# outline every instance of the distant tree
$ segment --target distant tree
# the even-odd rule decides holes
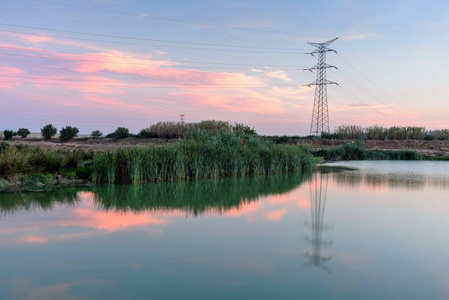
[[[93,132],[92,130],[91,136],[96,137],[100,137],[104,134],[102,132],[98,130],[94,130]]]
[[[8,140],[12,139],[13,136],[17,135],[17,133],[11,130],[4,130],[3,132],[4,136],[4,140]]]
[[[76,127],[66,126],[66,127],[61,129],[60,132],[60,139],[63,141],[67,141],[77,136],[79,129]]]
[[[56,135],[57,131],[57,130],[52,124],[48,124],[41,129],[41,133],[45,140],[49,140],[54,136]]]
[[[26,138],[30,133],[30,131],[26,128],[20,128],[17,132],[18,135],[22,138]]]
[[[156,134],[152,133],[150,129],[148,128],[144,128],[146,129],[141,129],[137,136],[140,138],[151,138],[156,137]]]
[[[127,128],[123,127],[119,127],[115,130],[114,134],[114,138],[121,139],[128,137],[129,137],[129,130]]]

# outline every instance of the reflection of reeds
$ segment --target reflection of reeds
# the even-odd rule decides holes
[[[310,175],[292,174],[247,177],[239,178],[228,178],[183,182],[172,182],[153,184],[131,185],[111,185],[95,187],[91,190],[94,194],[95,203],[100,209],[118,211],[140,211],[147,210],[151,211],[160,210],[165,211],[179,209],[184,210],[187,214],[198,215],[210,211],[214,211],[222,213],[246,203],[256,200],[263,196],[286,193],[301,184]]]
[[[340,186],[344,186],[353,188],[361,185],[365,185],[373,189],[384,188],[386,187],[395,188],[422,189],[428,185],[434,188],[445,188],[449,187],[449,178],[443,178],[436,176],[427,176],[416,174],[376,174],[349,171],[332,174],[333,180]]]
[[[80,189],[72,188],[65,188],[67,189],[56,190],[51,192],[41,193],[23,193],[3,194],[0,203],[0,216],[4,216],[16,214],[22,211],[34,211],[38,210],[47,211],[53,209],[55,205],[59,204],[70,205],[75,205],[80,202],[80,200],[77,193]]]
[[[91,191],[96,205],[99,209],[126,212],[183,210],[188,214],[196,216],[211,211],[223,213],[232,209],[237,209],[242,205],[257,200],[263,196],[286,193],[300,185],[306,179],[311,175],[307,174],[285,174],[269,176],[261,176],[237,178],[226,178],[210,180],[134,185],[105,185],[87,189],[66,189],[43,193],[11,194],[2,195],[2,201],[0,201],[0,215],[9,215],[23,211],[38,210],[50,210],[57,204],[76,205],[80,200],[76,192],[83,191]]]

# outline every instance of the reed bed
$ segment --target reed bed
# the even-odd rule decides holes
[[[313,156],[304,148],[299,146],[279,145],[264,141],[255,136],[249,135],[240,135],[230,131],[220,131],[217,135],[198,130],[192,132],[184,139],[175,144],[165,145],[147,148],[140,147],[111,150],[95,154],[93,161],[92,181],[98,183],[133,183],[175,181],[182,181],[194,179],[271,174],[301,172],[312,169],[314,164]]]
[[[38,148],[15,147],[5,143],[0,144],[0,178],[8,179],[23,175],[38,174],[54,174],[71,171],[76,172],[74,171],[91,158],[91,155],[82,151],[63,151],[45,150]]]
[[[246,125],[239,123],[232,123],[224,121],[208,120],[194,123],[176,122],[161,122],[154,124],[147,128],[141,130],[138,136],[142,138],[169,138],[167,139],[183,138],[192,132],[200,130],[213,134],[217,134],[220,132],[233,132],[239,134],[256,134],[255,130]]]
[[[422,160],[423,158],[420,154],[415,151],[411,150],[367,150],[363,148],[355,143],[349,143],[344,145],[320,150],[315,152],[314,155],[322,157],[326,160]]]
[[[406,127],[397,127],[397,126],[388,128],[379,126],[372,126],[364,128],[356,125],[342,125],[337,127],[336,128],[333,134],[327,133],[322,133],[322,138],[327,139],[354,140],[360,139],[373,140],[449,140],[449,129],[436,130],[430,131],[423,127],[416,127],[412,126]]]
[[[361,126],[353,125],[341,125],[343,126],[338,126],[335,130],[334,135],[339,139],[362,139],[364,135],[364,131]]]

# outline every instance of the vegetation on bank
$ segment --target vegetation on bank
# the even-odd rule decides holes
[[[310,140],[312,141],[317,139],[330,140],[374,140],[378,141],[389,140],[424,140],[433,141],[431,140],[445,141],[449,140],[449,129],[433,130],[428,130],[423,127],[392,127],[388,128],[379,126],[364,127],[355,125],[344,125],[336,127],[333,133],[323,132],[319,137],[311,135],[307,136],[264,136],[263,138],[274,142],[275,143],[282,144],[286,143],[293,144],[303,140]]]
[[[246,125],[212,120],[195,123],[173,122],[161,122],[140,131],[138,138],[177,138],[177,142],[148,147],[121,148],[95,153],[82,151],[48,150],[23,146],[11,146],[3,141],[0,145],[0,191],[12,186],[33,189],[46,186],[55,187],[83,182],[106,183],[132,183],[186,181],[196,179],[294,173],[303,173],[313,168],[317,161],[322,158],[326,160],[416,160],[425,159],[414,150],[368,150],[363,148],[363,139],[409,138],[417,139],[430,134],[422,128],[408,127],[394,127],[387,129],[379,127],[362,128],[355,126],[339,126],[331,138],[352,138],[358,141],[313,152],[307,146],[289,145],[293,138],[306,139],[317,137],[269,137],[257,135],[254,129]],[[79,128],[68,126],[60,130],[60,139],[69,140],[77,135]],[[129,129],[119,126],[114,133],[107,135],[117,139],[130,136]],[[58,131],[50,124],[42,127],[42,135],[47,139],[51,139]],[[433,139],[446,140],[447,130],[432,132]],[[28,129],[22,128],[16,133],[25,136],[29,134]],[[99,137],[103,134],[97,130],[92,132],[92,136]],[[8,137],[15,135],[14,131],[7,131]]]
[[[372,126],[364,128],[356,125],[341,125],[343,126],[338,126],[332,134],[328,133],[323,133],[322,138],[331,139],[339,139],[344,140],[351,139],[358,140],[356,139],[373,140],[449,140],[449,129],[435,130],[428,130],[423,127],[392,127],[388,128],[379,126]]]
[[[326,160],[421,160],[424,158],[420,154],[413,150],[369,150],[365,149],[358,143],[351,142],[344,145],[319,150],[314,152],[315,157],[316,156],[322,157]]]
[[[192,132],[177,143],[147,148],[140,147],[109,150],[95,154],[92,166],[92,181],[109,183],[126,182],[131,183],[169,181],[178,181],[203,178],[210,178],[253,175],[301,172],[312,169],[314,165],[314,160],[310,152],[303,147],[287,145],[278,145],[265,141],[254,135],[240,134],[233,131],[220,131],[214,134],[204,131],[198,130]]]
[[[254,135],[237,133],[233,131],[220,131],[215,134],[205,131],[197,130],[190,133],[183,139],[176,143],[150,147],[122,148],[95,153],[89,153],[82,151],[64,151],[44,150],[39,148],[17,147],[2,142],[0,149],[0,179],[3,179],[3,189],[6,181],[15,182],[20,185],[41,185],[56,184],[60,178],[84,179],[97,183],[133,183],[171,181],[182,181],[203,178],[209,178],[303,172],[310,170],[314,167],[315,161],[310,151],[303,147],[288,145],[278,145],[265,141]]]

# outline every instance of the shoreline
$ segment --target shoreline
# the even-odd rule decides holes
[[[20,146],[37,147],[48,150],[67,150],[71,151],[82,150],[88,152],[97,152],[122,148],[130,148],[138,146],[149,147],[176,143],[180,139],[154,138],[145,138],[129,137],[122,139],[118,139],[102,137],[98,138],[88,137],[79,137],[66,142],[63,142],[56,138],[49,141],[46,141],[41,138],[14,138],[6,142],[13,146]],[[366,150],[379,150],[383,151],[390,150],[412,150],[427,158],[445,158],[449,159],[449,140],[367,140],[361,142],[363,146]],[[293,145],[307,145],[316,150],[325,149],[346,144],[350,142],[356,142],[352,139],[342,140],[333,139],[329,140],[325,139],[308,140],[304,139],[287,142],[286,144]]]

